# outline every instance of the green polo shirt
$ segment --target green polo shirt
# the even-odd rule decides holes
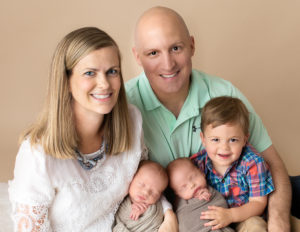
[[[212,98],[220,96],[230,96],[240,98],[246,105],[250,113],[250,143],[260,152],[268,148],[272,143],[270,138],[258,115],[255,112],[253,108],[246,98],[242,95],[240,91],[229,82],[220,78],[211,76],[193,69],[191,77],[191,83],[188,96],[177,119],[157,98],[152,89],[144,72],[137,77],[128,81],[125,86],[129,103],[137,106],[141,112],[143,119],[143,126],[145,143],[149,150],[149,158],[160,163],[165,166],[171,161],[179,157],[188,157],[204,148],[201,142],[200,135],[201,110],[204,106],[206,102]]]

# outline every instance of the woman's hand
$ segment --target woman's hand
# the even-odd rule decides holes
[[[164,219],[164,220],[159,229],[158,232],[178,232],[178,223],[177,218],[173,210],[169,209],[165,212]]]

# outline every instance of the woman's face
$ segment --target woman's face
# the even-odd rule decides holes
[[[93,51],[80,60],[73,69],[69,81],[70,89],[73,99],[73,104],[75,115],[102,115],[110,113],[117,101],[119,92],[121,86],[120,63],[117,47],[110,46]]]

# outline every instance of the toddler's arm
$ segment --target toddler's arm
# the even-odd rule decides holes
[[[239,207],[238,207],[227,209],[221,207],[213,206],[208,206],[209,210],[201,213],[200,219],[206,219],[211,220],[210,222],[203,224],[206,226],[213,226],[212,229],[219,229],[224,227],[228,225],[233,222],[241,222],[253,216],[258,216],[262,214],[267,204],[267,196],[264,196],[260,197],[255,197],[249,198],[249,202]]]

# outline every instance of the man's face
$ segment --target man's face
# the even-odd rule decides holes
[[[160,96],[168,94],[179,93],[182,91],[188,92],[191,72],[192,68],[192,63],[191,58],[194,53],[194,41],[193,37],[189,36],[183,25],[179,25],[173,20],[168,20],[150,25],[141,26],[137,33],[136,46],[133,50],[138,62],[143,68],[152,88],[156,95]]]

